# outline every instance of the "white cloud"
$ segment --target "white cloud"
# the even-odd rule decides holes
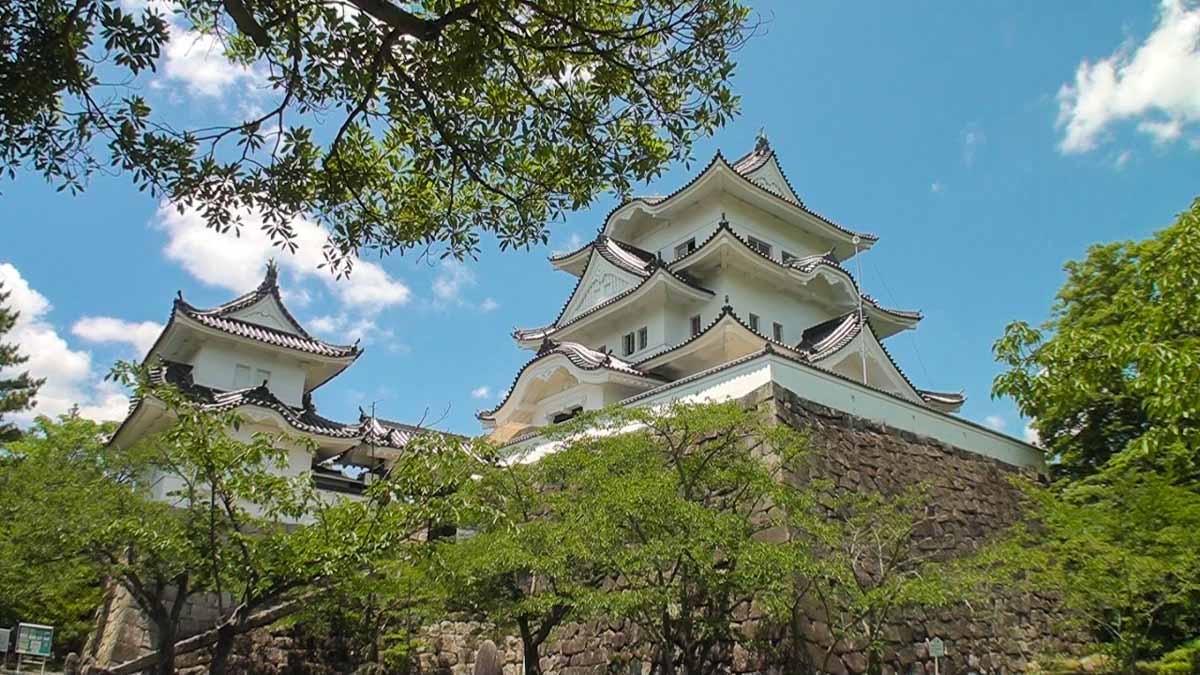
[[[380,329],[375,321],[371,317],[355,316],[345,313],[334,315],[319,316],[308,320],[305,325],[313,333],[336,343],[348,343],[360,341],[371,342],[392,338],[394,334],[391,330]]]
[[[144,357],[162,331],[163,325],[151,321],[131,322],[110,317],[90,316],[79,320],[73,325],[71,330],[74,335],[90,342],[127,344],[135,350],[138,359]]]
[[[962,145],[963,143],[962,155],[964,164],[969,167],[973,166],[979,148],[986,143],[987,138],[985,134],[979,129],[977,124],[971,123],[964,131],[962,137]]]
[[[1181,0],[1162,0],[1157,28],[1135,49],[1125,44],[1113,54],[1094,63],[1080,62],[1073,82],[1062,85],[1058,93],[1059,108],[1058,125],[1065,132],[1058,148],[1064,153],[1081,153],[1095,148],[1106,129],[1116,121],[1141,118],[1153,114],[1155,119],[1142,119],[1137,129],[1163,144],[1180,138],[1185,124],[1200,121],[1200,7],[1189,7]]]
[[[472,398],[477,399],[488,399],[491,395],[491,391],[489,386],[481,386],[472,390],[471,393]]]
[[[464,290],[475,285],[476,281],[474,273],[462,263],[454,260],[444,260],[441,265],[440,269],[432,284],[435,306],[462,305],[463,301],[462,294]]]
[[[487,297],[481,302],[480,307],[481,311],[485,312],[490,312],[494,311],[500,307],[499,303],[491,297]]]
[[[1003,431],[1006,426],[1006,422],[1004,418],[998,415],[989,415],[984,420],[985,425],[997,431]]]
[[[1132,158],[1132,153],[1128,150],[1124,150],[1118,155],[1114,161],[1114,167],[1119,170],[1123,169],[1129,162]]]
[[[1183,132],[1183,122],[1179,119],[1170,119],[1161,121],[1149,120],[1140,122],[1137,127],[1138,130],[1152,137],[1155,143],[1162,145],[1168,144],[1176,140],[1182,136]]]
[[[28,357],[28,361],[14,368],[4,370],[5,375],[28,371],[33,377],[46,379],[38,394],[34,410],[11,415],[12,420],[22,424],[28,423],[36,414],[59,415],[78,405],[82,415],[103,420],[119,420],[127,413],[128,400],[115,384],[103,381],[94,371],[90,352],[72,349],[46,317],[53,308],[48,299],[30,286],[14,265],[3,262],[0,266],[0,281],[9,294],[8,305],[21,314],[12,329],[6,336],[6,341],[17,345],[21,353]]]
[[[1023,436],[1025,441],[1030,444],[1040,446],[1040,436],[1037,430],[1030,424],[1026,424],[1023,431]]]
[[[319,279],[342,304],[361,313],[373,314],[384,308],[404,304],[410,300],[410,289],[377,264],[353,258],[353,272],[346,278],[338,279],[321,265],[325,262],[323,248],[327,240],[327,232],[315,223],[299,218],[292,222],[298,248],[294,253],[277,248],[263,230],[261,217],[252,213],[243,213],[240,235],[219,232],[206,226],[203,216],[195,210],[180,211],[164,203],[158,210],[156,227],[166,233],[169,238],[164,250],[168,259],[180,263],[187,272],[204,283],[239,293],[252,289],[261,281],[264,265],[273,257],[281,267],[298,279]]]
[[[225,48],[220,38],[212,34],[205,34],[181,28],[170,23],[170,38],[163,51],[164,59],[162,72],[167,79],[183,83],[190,95],[206,97],[221,97],[230,87],[243,83],[250,89],[255,84],[261,84],[264,79],[263,74],[257,69],[232,62],[225,56]]]
[[[576,233],[572,233],[563,247],[552,251],[552,255],[559,255],[577,250],[582,247],[583,241],[580,235]]]

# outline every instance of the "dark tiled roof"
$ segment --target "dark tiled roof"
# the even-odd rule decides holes
[[[415,426],[372,417],[363,413],[357,423],[349,424],[334,421],[318,414],[310,396],[306,395],[303,406],[297,407],[283,402],[264,386],[228,391],[224,391],[196,384],[192,376],[192,366],[175,362],[164,362],[150,371],[150,384],[157,386],[171,384],[206,409],[214,411],[226,411],[249,405],[277,412],[290,426],[300,431],[332,438],[352,440],[400,449],[417,435],[431,432]],[[131,410],[141,403],[135,400],[131,404]]]
[[[878,236],[873,234],[853,231],[834,222],[809,208],[801,202],[788,198],[752,181],[727,161],[719,150],[707,166],[681,187],[665,197],[651,199],[640,197],[629,199],[616,206],[605,218],[600,228],[600,233],[604,233],[613,215],[618,211],[632,203],[638,202],[650,205],[657,205],[668,201],[677,195],[685,191],[693,185],[718,163],[724,164],[740,179],[750,186],[757,190],[782,200],[793,207],[798,208],[825,224],[845,234],[873,242],[878,240]],[[744,156],[740,161],[746,160],[748,156]],[[788,180],[785,174],[783,179]]]
[[[808,274],[819,267],[826,267],[844,275],[850,284],[861,296],[864,301],[875,309],[902,319],[919,320],[923,317],[919,311],[900,310],[885,308],[869,295],[861,293],[853,275],[832,256],[832,251],[822,254],[817,254],[795,259],[785,264],[765,254],[761,251],[751,246],[747,240],[734,230],[726,219],[722,218],[718,226],[709,237],[692,251],[668,264],[669,268],[675,268],[682,262],[699,254],[722,233],[727,233],[735,239],[747,250],[778,267],[796,269]]]
[[[174,310],[206,326],[226,333],[276,346],[334,358],[356,358],[362,352],[357,345],[335,345],[310,337],[306,337],[226,316],[199,311],[184,301],[176,299]]]
[[[662,378],[642,371],[633,365],[609,354],[596,351],[577,343],[564,341],[558,342],[548,339],[543,343],[536,356],[525,364],[518,372],[509,388],[505,398],[493,408],[477,412],[477,417],[482,420],[493,419],[494,413],[505,405],[511,397],[519,380],[525,371],[537,362],[555,355],[563,355],[574,365],[583,370],[590,371],[604,369],[623,374],[651,380],[662,380]]]
[[[815,325],[803,331],[801,341],[796,345],[797,349],[806,354],[810,360],[818,360],[836,352],[855,338],[860,333],[860,326],[857,312],[850,312]]]
[[[310,335],[288,311],[281,298],[276,264],[272,261],[268,264],[265,277],[256,289],[216,307],[207,309],[195,307],[179,297],[174,303],[171,319],[180,313],[208,327],[234,335],[272,345],[327,357],[354,359],[362,353],[357,345],[337,345],[325,342]],[[282,311],[286,320],[294,332],[284,331],[235,318],[229,315],[254,304],[267,297],[273,297]]]
[[[655,256],[629,246],[630,251],[640,251],[640,253],[626,253],[640,257],[643,254],[650,257],[644,274],[638,275],[643,277],[640,283],[584,311],[567,321],[560,323],[567,309],[570,305],[587,273],[587,267],[580,275],[567,300],[560,309],[552,325],[531,329],[515,329],[512,334],[515,339],[522,340],[544,338],[600,310],[617,303],[636,292],[652,280],[657,272],[662,271],[682,283],[695,290],[712,295],[712,291],[700,286],[687,275],[671,271],[668,267],[659,264]],[[589,268],[600,249],[594,248],[588,263]],[[601,257],[606,257],[601,253]]]

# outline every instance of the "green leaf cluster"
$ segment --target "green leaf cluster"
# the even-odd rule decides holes
[[[590,203],[605,190],[627,194],[633,184],[656,177],[672,161],[687,160],[694,139],[711,134],[735,114],[739,102],[732,92],[733,54],[753,31],[738,0],[491,0],[392,2],[373,0],[168,0],[135,12],[112,0],[43,0],[4,4],[0,12],[0,171],[35,170],[61,190],[82,191],[95,171],[126,173],[138,187],[183,208],[194,208],[219,231],[240,228],[247,213],[261,214],[264,229],[283,247],[296,246],[295,218],[306,217],[330,231],[329,262],[345,273],[355,253],[367,248],[385,252],[437,246],[445,254],[461,256],[476,252],[484,233],[494,236],[502,249],[546,242],[547,223]],[[177,128],[155,113],[138,93],[143,74],[155,69],[172,33],[213,38],[231,62],[254,67],[275,100],[260,114],[197,128]]]
[[[997,359],[1008,369],[994,381],[993,396],[1011,396],[1024,416],[1031,418],[1056,474],[1072,478],[1087,477],[1109,468],[1160,471],[1180,481],[1200,482],[1200,265],[1200,202],[1198,198],[1173,224],[1146,240],[1092,246],[1084,260],[1066,264],[1067,277],[1049,320],[1038,329],[1020,321],[1009,325],[994,349]]]

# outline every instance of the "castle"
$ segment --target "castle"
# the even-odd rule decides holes
[[[964,396],[917,388],[890,355],[884,342],[920,323],[920,312],[888,308],[863,293],[849,268],[878,238],[844,228],[808,208],[791,186],[765,137],[734,163],[718,154],[695,178],[668,196],[630,199],[608,214],[595,240],[575,251],[550,256],[552,266],[578,278],[570,297],[547,326],[513,331],[517,345],[534,352],[499,405],[477,413],[485,431],[514,457],[530,459],[552,449],[542,431],[582,412],[610,405],[650,406],[677,400],[739,400],[760,406],[782,423],[808,431],[815,455],[813,475],[830,479],[836,490],[895,492],[917,483],[926,483],[936,500],[931,544],[940,556],[964,553],[1021,519],[1021,492],[1007,479],[1015,473],[1035,474],[1045,468],[1041,449],[956,416]],[[310,335],[283,305],[276,268],[270,264],[259,287],[218,307],[201,309],[177,298],[167,325],[145,358],[156,381],[171,382],[213,410],[238,410],[246,421],[234,434],[286,431],[311,443],[288,448],[288,474],[310,474],[318,490],[354,499],[423,428],[364,414],[350,424],[318,415],[311,394],[352,364],[362,353],[358,346],[329,344]],[[998,596],[971,618],[942,609],[904,618],[888,628],[884,673],[934,671],[923,641],[931,636],[945,637],[950,652],[944,667],[987,672],[1022,671],[1043,650],[1062,652],[1071,646],[1055,627],[1053,605],[1044,598]],[[542,671],[550,675],[606,672],[609,657],[629,652],[632,637],[613,625],[567,625],[543,647]],[[445,621],[432,625],[431,649],[420,654],[420,671],[466,675],[483,636],[477,625]],[[115,596],[101,613],[109,619],[91,654],[100,662],[119,662],[144,650],[145,631]],[[111,441],[123,447],[171,423],[162,404],[149,397],[136,402]],[[804,618],[804,636],[815,649],[830,648],[819,614]],[[830,671],[839,675],[862,672],[862,654],[839,650]],[[506,675],[519,673],[519,642],[509,638],[502,647]],[[764,670],[740,645],[733,655],[733,673]],[[162,483],[155,488],[162,497],[177,486]]]
[[[965,399],[961,394],[918,389],[889,354],[884,341],[901,331],[914,329],[922,317],[919,312],[888,308],[863,293],[846,263],[877,243],[877,236],[848,230],[808,208],[793,189],[766,138],[761,136],[752,151],[730,163],[720,153],[691,181],[668,196],[630,199],[608,214],[595,240],[574,251],[550,257],[553,267],[579,278],[572,293],[549,325],[513,331],[516,344],[537,353],[518,373],[502,403],[477,415],[495,440],[513,446],[513,452],[537,452],[539,429],[607,405],[652,405],[674,400],[722,400],[742,397],[771,382],[818,404],[1021,467],[1042,467],[1042,451],[1014,438],[955,416]]]

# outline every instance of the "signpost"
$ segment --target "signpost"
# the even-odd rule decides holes
[[[44,674],[46,661],[50,658],[54,628],[50,626],[24,623],[19,623],[17,628],[16,651],[18,657],[17,666],[17,673],[21,672],[23,661],[27,659],[40,664],[41,670]]]
[[[945,656],[945,646],[943,641],[939,637],[935,637],[930,640],[927,639],[926,644],[928,653],[934,660],[934,675],[940,675],[939,670],[939,659]]]

